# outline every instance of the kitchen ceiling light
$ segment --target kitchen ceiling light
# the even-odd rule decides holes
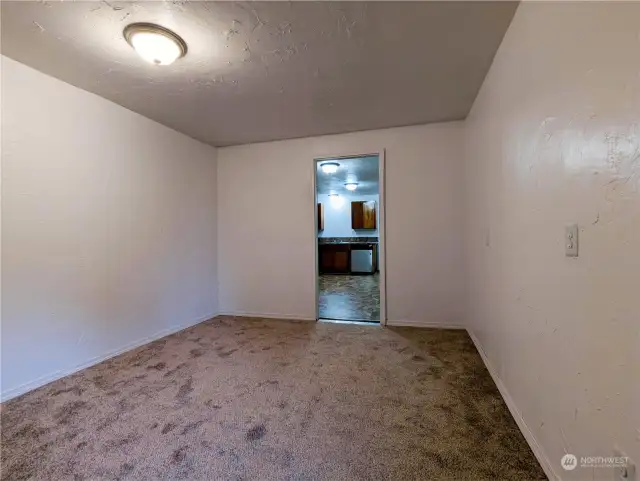
[[[354,191],[357,189],[358,183],[352,182],[348,183],[345,183],[345,188],[350,191]]]
[[[325,162],[320,165],[321,168],[324,173],[328,174],[332,174],[336,173],[340,164],[336,162]]]
[[[129,25],[125,28],[123,33],[126,40],[143,59],[155,65],[168,65],[172,63],[177,59],[185,55],[187,51],[187,46],[183,39],[173,32],[165,28],[158,25],[147,23],[135,23]]]

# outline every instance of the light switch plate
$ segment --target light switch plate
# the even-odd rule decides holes
[[[566,226],[565,231],[565,253],[566,257],[578,257],[578,227],[577,223],[572,225]]]

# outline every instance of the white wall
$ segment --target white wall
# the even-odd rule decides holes
[[[338,201],[326,194],[318,194],[317,197],[318,202],[322,203],[324,208],[324,229],[318,233],[320,237],[378,237],[378,229],[356,230],[351,228],[352,223],[351,214],[351,202],[360,201],[376,201],[376,215],[377,219],[376,226],[380,225],[379,195],[340,194]]]
[[[525,2],[520,5],[467,122],[467,203],[469,286],[468,324],[513,403],[556,474],[565,479],[614,479],[604,469],[564,471],[559,464],[563,454],[611,456],[615,444],[640,463],[640,215],[640,46],[638,34],[639,2]],[[564,257],[564,227],[574,222],[580,225],[580,257]]]
[[[216,150],[191,139],[110,102],[45,75],[2,56],[2,398],[10,397],[113,353],[172,330],[209,318],[216,313]]]
[[[342,154],[364,154],[386,148],[387,299],[388,317],[391,321],[411,321],[417,323],[459,324],[463,313],[461,304],[463,227],[462,179],[463,175],[462,123],[447,123],[231,147],[218,149],[219,265],[220,284],[219,299],[221,312],[303,318],[315,318],[315,265],[316,231],[314,223],[315,193],[312,186],[314,159]]]

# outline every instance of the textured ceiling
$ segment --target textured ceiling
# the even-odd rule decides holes
[[[379,193],[379,179],[378,156],[364,156],[366,157],[349,158],[345,158],[333,160],[329,159],[324,159],[317,163],[317,194],[328,194],[335,193],[345,195],[357,194],[364,195],[373,195]],[[323,162],[334,161],[340,164],[337,172],[333,174],[328,174],[323,172],[320,166]],[[355,192],[348,191],[343,185],[347,182],[357,182],[358,186]]]
[[[459,119],[466,117],[518,3],[510,2],[397,2],[212,2],[179,0],[150,2],[82,1],[78,2],[42,0],[38,1],[1,1],[2,53],[46,73],[101,96],[202,141],[219,146]],[[189,45],[188,55],[170,66],[159,67],[144,63],[122,38],[123,27],[132,22],[154,22],[178,32]]]

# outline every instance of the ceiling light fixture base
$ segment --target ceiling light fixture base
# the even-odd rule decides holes
[[[140,22],[127,25],[123,31],[123,36],[130,46],[136,50],[138,54],[151,63],[158,65],[168,65],[177,59],[185,56],[188,50],[186,42],[178,35],[174,32],[157,24]],[[143,52],[141,49],[141,45],[136,42],[135,37],[139,35],[149,37],[153,36],[157,39],[165,42],[165,45],[151,46],[147,41],[144,46],[147,51]],[[170,40],[178,51],[167,52],[166,47],[166,39]],[[164,46],[164,53],[162,50]]]

